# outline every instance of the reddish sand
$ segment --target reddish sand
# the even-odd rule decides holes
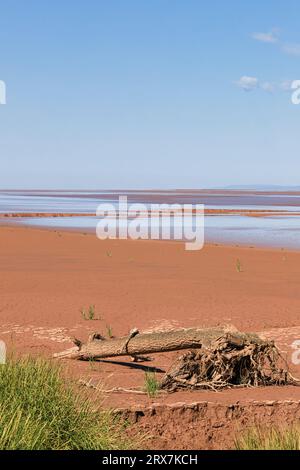
[[[126,335],[132,327],[138,327],[140,331],[158,330],[177,327],[206,326],[228,323],[233,324],[240,330],[262,332],[269,338],[274,338],[290,363],[293,341],[300,338],[300,253],[291,251],[210,245],[197,252],[184,251],[184,244],[175,242],[115,240],[100,241],[93,235],[1,226],[0,232],[0,338],[6,341],[9,350],[50,355],[72,346],[71,338],[75,336],[85,340],[90,333],[97,331],[106,335],[107,324],[111,326],[114,335]],[[104,389],[113,386],[131,387],[143,385],[146,365],[165,371],[179,353],[155,355],[153,362],[135,365],[126,358],[115,361],[105,361],[93,364],[75,361],[64,361],[69,370],[78,378],[91,379],[95,385],[100,381]],[[213,392],[182,392],[158,399],[165,403],[204,401],[233,402],[255,399],[300,399],[300,389],[296,387],[272,388],[265,389],[230,390],[217,394]],[[126,406],[152,402],[148,397],[123,393],[106,395],[105,403],[109,406]],[[90,304],[96,305],[96,315],[100,320],[84,320],[80,312],[81,307],[87,309]],[[300,376],[300,366],[292,366],[293,374]],[[241,262],[242,272],[237,271],[237,259]]]
[[[156,327],[161,324],[179,326],[202,325],[213,325],[226,322],[248,331],[300,325],[300,291],[299,287],[300,265],[300,253],[291,251],[221,246],[207,246],[201,251],[185,251],[183,243],[174,242],[117,240],[99,241],[95,236],[71,233],[14,227],[0,227],[1,323],[71,328],[78,324],[87,328],[102,328],[111,323],[115,334],[124,334],[135,325],[142,330]],[[82,320],[79,309],[94,304],[103,321],[90,323]],[[236,270],[236,259],[240,260],[242,272]]]

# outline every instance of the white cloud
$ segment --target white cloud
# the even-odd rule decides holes
[[[281,48],[281,50],[285,53],[289,55],[297,56],[300,57],[300,44],[283,44]]]
[[[259,83],[261,84],[259,85],[261,89],[269,93],[274,93],[276,88],[276,87],[273,83],[269,82],[261,82],[263,83]]]
[[[245,91],[251,91],[255,90],[258,86],[259,82],[257,78],[255,77],[246,76],[242,76],[239,80],[234,83],[237,85],[237,86]]]
[[[279,88],[283,91],[287,92],[291,91],[292,87],[293,80],[286,80],[282,81],[279,85]]]
[[[247,92],[249,92],[257,89],[261,89],[269,93],[273,93],[275,90],[275,86],[273,83],[266,81],[260,82],[258,78],[256,77],[246,76],[242,76],[239,80],[234,82],[236,86],[237,86]]]
[[[278,49],[285,54],[293,56],[300,57],[300,43],[290,43],[279,40],[279,34],[280,30],[277,28],[273,28],[271,31],[266,33],[262,32],[255,32],[251,34],[252,38],[258,41],[271,44],[277,44]]]
[[[266,33],[256,32],[252,34],[252,36],[255,40],[266,43],[270,43],[273,44],[278,42],[277,31],[275,29],[268,33]]]
[[[248,92],[256,90],[261,90],[268,93],[283,92],[291,92],[293,80],[285,80],[280,82],[262,81],[256,77],[250,76],[242,76],[238,81],[234,82],[236,86]],[[282,41],[279,37],[280,31],[278,28],[274,28],[269,32],[265,33],[259,32],[252,33],[252,38],[258,41],[271,44],[276,44],[276,49],[286,54],[297,57],[300,57],[300,43],[290,43]]]
[[[245,91],[249,92],[256,90],[261,90],[268,93],[283,92],[287,92],[291,91],[292,87],[293,80],[285,80],[280,82],[262,81],[255,77],[243,76],[239,80],[234,82],[234,84]]]

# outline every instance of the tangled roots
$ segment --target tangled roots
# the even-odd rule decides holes
[[[209,349],[188,352],[181,356],[171,367],[162,380],[160,388],[171,392],[181,389],[210,389],[217,390],[232,387],[240,387],[295,384],[296,380],[290,374],[286,363],[273,342],[244,339],[237,341],[226,335],[213,342]]]

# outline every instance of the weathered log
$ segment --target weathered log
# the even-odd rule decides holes
[[[55,358],[65,358],[86,360],[95,359],[101,359],[119,356],[130,356],[134,357],[146,354],[188,349],[196,349],[208,347],[212,342],[225,335],[230,335],[231,341],[239,343],[243,341],[246,337],[253,338],[260,342],[258,335],[240,333],[233,326],[224,326],[226,327],[204,328],[194,328],[174,330],[140,334],[137,329],[133,329],[131,335],[125,337],[109,339],[99,339],[99,335],[93,335],[88,342],[84,344],[77,340],[75,340],[76,347],[54,354]]]

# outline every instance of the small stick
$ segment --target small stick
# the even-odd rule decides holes
[[[86,386],[86,387],[95,389],[100,391],[104,393],[114,393],[118,392],[129,393],[140,394],[147,395],[147,392],[145,392],[141,390],[132,389],[128,389],[121,387],[115,387],[111,389],[104,390],[95,385],[90,382],[85,381],[81,379],[79,381],[80,385]]]

